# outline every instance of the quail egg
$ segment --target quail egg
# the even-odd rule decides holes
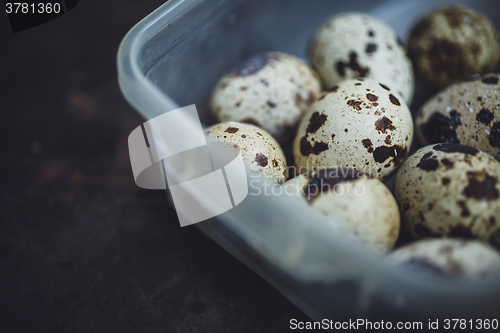
[[[264,129],[280,141],[285,141],[292,136],[296,124],[305,111],[316,99],[321,91],[321,82],[316,73],[301,60],[293,56],[276,52],[271,52],[258,55],[244,62],[224,75],[220,80],[213,91],[209,105],[211,112],[219,122],[234,121],[252,123]]]
[[[487,242],[496,247],[500,247],[500,163],[488,154],[468,146],[449,143],[442,143],[424,147],[408,158],[401,166],[397,173],[395,181],[394,193],[399,206],[403,224],[416,238],[435,237],[466,238],[481,240]]]
[[[336,227],[350,235],[368,248],[379,253],[385,253],[392,249],[398,237],[400,226],[400,218],[397,204],[391,193],[383,183],[363,172],[357,170],[345,168],[332,168],[297,176],[283,185],[287,194],[292,194],[298,197],[311,208],[327,216]]]
[[[401,96],[384,85],[373,80],[360,78],[344,81],[323,93],[309,109],[299,125],[294,144],[294,150],[295,162],[299,173],[308,172],[324,168],[339,167],[346,167],[364,171],[384,181],[388,179],[391,174],[399,165],[406,155],[411,145],[413,137],[413,125],[412,116],[407,106]]]
[[[482,74],[494,71],[500,58],[500,45],[498,33],[493,24],[484,16],[468,7],[451,5],[439,8],[425,15],[415,24],[410,33],[408,43],[408,50],[412,58],[416,76],[435,86],[444,86],[474,74]]]
[[[387,24],[369,15],[355,12],[346,12],[333,17],[322,25],[312,39],[309,57],[312,65],[318,72],[327,88],[335,85],[344,80],[359,77],[371,78],[389,87],[400,94],[409,105],[413,97],[414,79],[412,65],[406,54],[405,48],[394,30]]]
[[[500,254],[489,246],[479,241],[452,239],[427,239],[412,243],[400,248],[387,256],[388,261],[397,266],[407,268],[418,273],[428,273],[440,275],[447,277],[454,277],[466,279],[484,276],[493,271],[500,269]]]
[[[432,98],[420,109],[416,118],[417,134],[423,145],[442,142],[459,143],[474,147],[490,154],[500,161],[500,95],[499,74],[489,74],[483,76],[477,75],[469,78],[465,81],[450,86]]]
[[[285,181],[287,173],[286,159],[281,147],[275,139],[268,133],[264,130],[254,125],[235,122],[227,122],[214,125],[205,130],[208,138],[220,142],[227,142],[238,146],[241,150],[241,154],[244,162],[258,170],[266,177],[276,183],[281,183]]]

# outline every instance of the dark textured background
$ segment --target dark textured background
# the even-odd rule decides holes
[[[117,84],[116,55],[120,41],[132,26],[165,1],[159,0],[138,1],[126,0],[82,0],[72,11],[53,21],[26,31],[0,35],[0,171],[0,332],[276,332],[287,331],[290,319],[308,320],[306,316],[263,280],[224,251],[193,227],[180,228],[175,212],[168,206],[163,192],[143,190],[136,187],[132,178],[127,145],[128,134],[143,121],[122,97]]]

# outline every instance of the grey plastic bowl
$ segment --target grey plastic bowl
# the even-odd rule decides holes
[[[500,274],[494,274],[480,280],[464,284],[428,276],[415,276],[406,271],[392,267],[381,259],[336,234],[325,233],[321,227],[321,217],[314,217],[290,202],[290,198],[278,196],[249,196],[238,206],[214,219],[196,224],[210,237],[269,282],[306,313],[314,319],[378,318],[400,320],[422,320],[426,328],[428,318],[462,318],[469,319],[498,317],[500,310]],[[145,119],[150,119],[171,110],[195,103],[203,123],[209,120],[206,106],[211,89],[224,71],[242,60],[260,52],[272,50],[287,52],[304,58],[308,40],[318,26],[329,17],[342,11],[351,10],[368,12],[386,21],[396,29],[401,37],[406,37],[409,28],[419,15],[444,1],[400,1],[266,0],[170,0],[134,26],[124,38],[118,53],[119,84],[126,99]],[[498,1],[472,1],[455,1],[476,8],[498,23],[500,12]]]

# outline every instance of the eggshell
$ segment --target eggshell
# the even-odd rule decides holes
[[[500,93],[499,74],[490,74],[482,76],[478,75],[469,78],[465,81],[451,85],[429,100],[419,111],[416,118],[416,127],[419,140],[423,145],[442,142],[461,143],[478,149],[488,153],[500,161]]]
[[[357,170],[344,168],[333,168],[304,175],[300,175],[290,180],[283,185],[287,194],[292,194],[298,198],[311,209],[318,211],[329,218],[329,223],[349,235],[368,248],[378,253],[385,253],[392,249],[398,237],[400,226],[400,220],[398,208],[395,199],[385,185],[377,179]]]
[[[254,125],[235,122],[227,122],[214,125],[204,130],[208,138],[221,142],[226,142],[235,145],[240,149],[243,160],[254,169],[259,170],[266,177],[276,183],[281,183],[286,180],[287,172],[286,158],[278,142],[268,133],[262,129]]]
[[[482,74],[494,71],[500,58],[500,45],[498,33],[493,24],[484,16],[476,11],[464,6],[457,6],[453,5],[439,8],[428,13],[415,24],[410,33],[408,43],[408,49],[413,61],[415,72],[418,77],[435,86],[444,86],[474,74]]]
[[[401,96],[384,85],[370,79],[356,79],[344,81],[323,94],[310,108],[300,123],[294,143],[294,151],[295,161],[299,174],[325,168],[338,167],[346,167],[364,171],[384,181],[388,179],[391,174],[399,165],[406,155],[411,145],[413,138],[413,123],[411,113]]]
[[[316,33],[311,43],[310,54],[310,61],[321,77],[327,88],[337,84],[345,80],[360,77],[371,78],[389,87],[402,96],[409,105],[413,97],[414,85],[413,69],[402,42],[398,37],[396,33],[390,26],[376,18],[366,14],[354,12],[346,12],[333,17],[322,25]]]
[[[416,273],[429,273],[445,277],[455,277],[464,279],[468,279],[482,277],[496,270],[500,270],[500,254],[492,248],[482,242],[452,239],[429,239],[412,243],[396,250],[387,257],[388,261],[397,266],[410,269]]]
[[[295,126],[308,106],[312,104],[321,92],[321,81],[315,72],[301,60],[293,56],[276,52],[271,52],[258,55],[244,62],[224,75],[220,80],[213,91],[209,106],[212,113],[219,122],[234,121],[251,123],[263,128],[278,140],[283,141],[292,137]]]
[[[496,247],[500,246],[500,163],[489,155],[469,146],[447,143],[425,146],[408,158],[399,169],[395,181],[394,194],[399,206],[403,224],[416,238],[437,237],[464,238],[481,240],[487,242]]]

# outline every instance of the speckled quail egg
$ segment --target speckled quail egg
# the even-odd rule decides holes
[[[482,76],[478,75],[471,77],[465,81],[450,86],[429,100],[419,111],[416,118],[417,134],[423,145],[442,142],[459,143],[474,147],[490,154],[500,161],[500,95],[499,74],[489,74]]]
[[[453,239],[428,239],[412,243],[400,248],[387,256],[387,260],[393,264],[400,267],[404,267],[416,272],[430,273],[447,277],[454,277],[466,279],[480,277],[484,276],[493,271],[500,269],[500,254],[488,245],[478,241]]]
[[[442,143],[425,147],[420,149],[403,163],[398,171],[395,181],[394,194],[398,203],[403,223],[416,238],[435,237],[467,238],[481,240],[489,243],[496,247],[500,246],[500,163],[488,154],[468,146],[449,143]]]
[[[292,194],[298,197],[311,208],[327,216],[336,227],[350,235],[368,248],[379,253],[385,253],[392,249],[399,235],[400,219],[397,203],[389,190],[383,183],[363,172],[357,170],[345,168],[332,168],[297,176],[283,185],[287,194]]]
[[[500,58],[500,45],[498,33],[493,24],[485,17],[479,13],[467,7],[454,5],[439,8],[425,15],[415,24],[410,33],[408,43],[408,49],[413,61],[413,65],[417,76],[427,82],[436,86],[444,86],[474,74],[482,74],[494,71]]]
[[[413,125],[412,116],[407,106],[401,96],[384,85],[372,79],[361,79],[346,80],[323,93],[307,112],[300,123],[294,143],[294,150],[295,162],[299,173],[308,172],[324,168],[339,167],[346,167],[364,171],[384,181],[388,179],[391,174],[398,166],[405,157],[411,145],[413,138]]]
[[[312,40],[309,55],[311,63],[321,77],[327,88],[337,84],[343,80],[361,77],[372,78],[398,92],[409,105],[413,97],[414,79],[412,65],[406,54],[405,48],[394,30],[387,24],[369,15],[355,12],[347,12],[335,16],[323,24],[316,33]]]
[[[271,52],[256,56],[244,62],[224,75],[220,80],[213,91],[209,106],[212,113],[219,122],[234,121],[251,123],[263,128],[280,141],[285,141],[292,136],[296,124],[308,106],[313,103],[321,91],[321,81],[315,72],[301,60],[293,56],[276,52]]]
[[[211,126],[205,130],[208,138],[221,142],[226,142],[234,144],[240,148],[243,160],[254,168],[262,172],[262,174],[274,182],[281,183],[286,180],[287,172],[286,158],[278,142],[268,133],[264,130],[254,125],[235,122],[226,122]]]

